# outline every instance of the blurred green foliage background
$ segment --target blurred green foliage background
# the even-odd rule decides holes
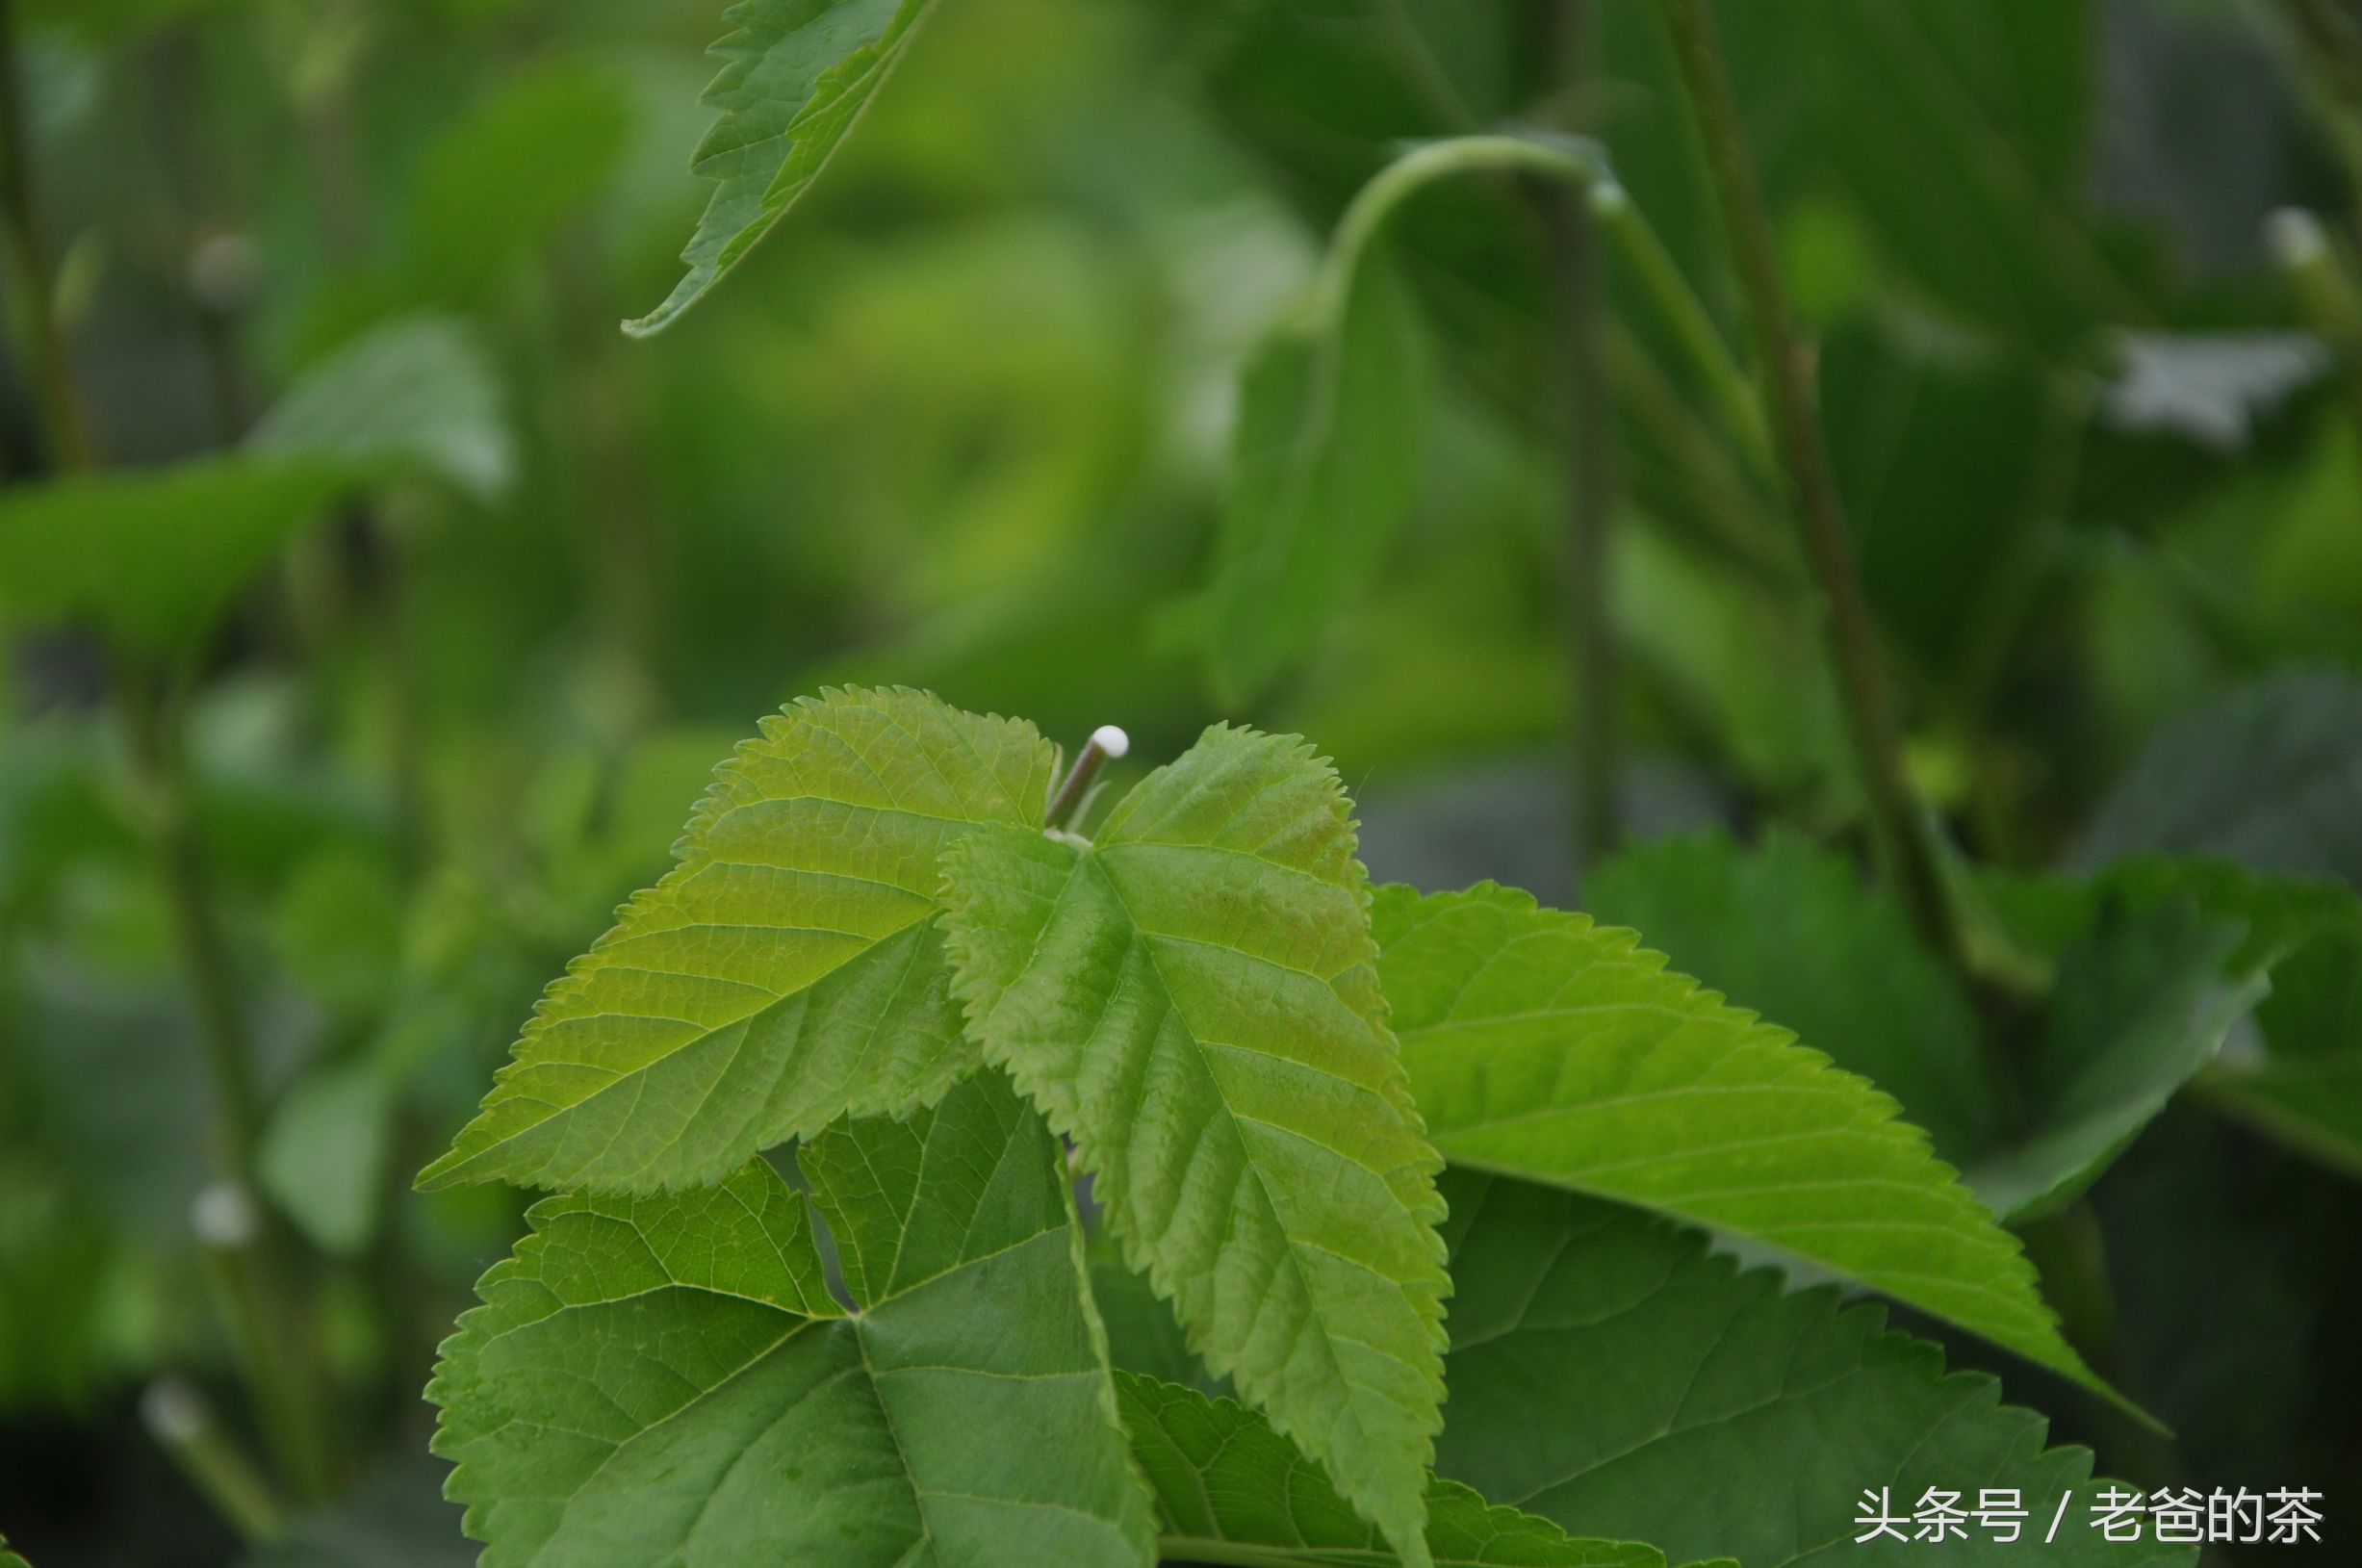
[[[1511,181],[1439,187],[1393,225],[1419,348],[1399,525],[1359,540],[1317,604],[1275,604],[1290,648],[1267,680],[1227,680],[1219,558],[1243,363],[1299,311],[1338,214],[1405,141],[1541,120],[1588,128],[1727,341],[1744,343],[1737,295],[1652,6],[1602,4],[1586,72],[1565,77],[1528,0],[946,0],[819,189],[713,297],[648,342],[617,332],[667,292],[706,191],[691,175],[714,0],[5,0],[11,148],[46,254],[13,258],[0,447],[0,1527],[39,1565],[472,1561],[424,1451],[432,1346],[519,1225],[505,1189],[413,1195],[408,1177],[467,1115],[539,989],[655,875],[710,767],[768,707],[830,681],[904,682],[1034,720],[1065,743],[1116,721],[1151,766],[1218,716],[1313,735],[1358,792],[1374,873],[1441,887],[1491,875],[1585,908],[1575,842],[1576,630],[1567,575],[1565,376],[1542,218]],[[1920,786],[1964,864],[2025,873],[2135,848],[2214,849],[2266,870],[2362,882],[2362,314],[2354,266],[2361,19],[2338,0],[1746,0],[1718,8]],[[1864,815],[1781,485],[1723,423],[1635,277],[1610,267],[1605,358],[1615,422],[1613,783],[1625,833],[1781,831],[1857,853]],[[2100,1188],[2118,1380],[2182,1431],[2175,1456],[2104,1451],[2105,1462],[2355,1496],[2352,1187],[2247,1131],[2176,1110]],[[237,1499],[274,1417],[245,1395],[218,1298],[247,1288],[192,1217],[221,1158],[206,1040],[229,1018],[255,1057],[253,1178],[294,1262],[281,1303],[340,1435],[279,1544],[241,1543]],[[96,473],[79,476],[40,366],[46,293]],[[1629,864],[1612,914],[1695,952]],[[216,942],[193,953],[179,856],[195,861]],[[2011,1370],[2079,1438],[2106,1430],[2074,1398]]]

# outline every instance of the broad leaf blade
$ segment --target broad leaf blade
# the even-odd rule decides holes
[[[1147,1501],[1130,1468],[1081,1264],[1080,1237],[1058,1146],[998,1074],[980,1075],[907,1124],[866,1119],[833,1128],[804,1150],[818,1210],[839,1239],[859,1237],[874,1267],[848,1274],[856,1305],[851,1314],[829,1297],[805,1201],[764,1162],[751,1163],[720,1188],[666,1197],[563,1195],[535,1206],[532,1234],[479,1287],[487,1304],[464,1316],[428,1395],[445,1408],[435,1451],[457,1464],[449,1484],[491,1568],[667,1562],[692,1568],[780,1562],[824,1568],[1036,1560],[1137,1568],[1151,1555]]]
[[[1180,760],[1152,774],[1116,809],[1094,846],[1008,830],[971,836],[947,861],[945,927],[972,1033],[1076,1146],[1128,1260],[1168,1297],[1198,1352],[1335,1478],[1341,1491],[1412,1564],[1424,1561],[1424,1475],[1438,1419],[1443,1274],[1429,1150],[1385,1026],[1348,809],[1334,772],[1298,741],[1216,726]]]
[[[1768,1244],[1917,1306],[2100,1392],[2109,1392],[2065,1341],[2019,1247],[1875,1087],[1665,966],[1632,933],[1599,927],[1584,916],[1539,909],[1527,894],[1492,886],[1432,898],[1398,887],[1381,889],[1372,912],[1403,1060],[1438,1147],[1453,1162],[1624,1200]]]
[[[698,174],[720,183],[682,257],[688,271],[663,303],[625,327],[635,336],[656,332],[706,294],[768,232],[820,174],[895,65],[934,0],[744,0],[726,14],[737,29],[714,47],[726,64],[705,96],[723,116],[699,145],[692,166]]]
[[[530,1185],[642,1191],[717,1181],[757,1150],[814,1131],[843,1114],[903,1114],[937,1097],[972,1064],[935,925],[938,859],[949,844],[981,823],[1039,829],[1056,758],[1030,724],[963,713],[921,692],[853,689],[793,703],[723,765],[678,848],[681,863],[622,911],[618,923],[548,991],[477,1118],[420,1180],[424,1188],[495,1177]]]
[[[1778,1275],[1709,1256],[1701,1238],[1629,1209],[1519,1181],[1453,1171],[1444,1181],[1453,1211],[1454,1344],[1449,1362],[1451,1419],[1439,1445],[1438,1471],[1579,1532],[1646,1538],[1675,1556],[1726,1554],[1754,1568],[1839,1560],[1871,1568],[2035,1560],[2074,1568],[2192,1562],[2188,1548],[2107,1544],[2085,1519],[2092,1456],[2083,1449],[2046,1449],[2042,1417],[1999,1403],[1999,1384],[1985,1375],[1946,1374],[1938,1348],[1886,1329],[1879,1306],[1840,1307],[1832,1289],[1783,1295]],[[1962,1492],[1972,1511],[1984,1487],[2017,1490],[2029,1519],[2016,1549],[1974,1538],[1855,1543],[1863,1488],[1884,1488],[1907,1516],[1929,1487]],[[2055,1545],[2040,1544],[2062,1492],[2076,1497]]]
[[[1308,1568],[1382,1568],[1400,1561],[1337,1494],[1326,1476],[1254,1412],[1235,1402],[1133,1374],[1117,1375],[1120,1409],[1135,1455],[1154,1493],[1164,1556],[1173,1560],[1216,1560],[1246,1549],[1259,1563],[1302,1563]],[[1663,1568],[1663,1555],[1650,1545],[1574,1539],[1553,1523],[1487,1504],[1468,1488],[1435,1479],[1428,1486],[1427,1544],[1437,1568],[1516,1563],[1521,1568]]]
[[[1249,699],[1315,645],[1375,565],[1414,500],[1419,481],[1425,375],[1414,303],[1382,251],[1362,255],[1342,301],[1319,320],[1283,329],[1260,347],[1244,374],[1231,485],[1223,515],[1211,591],[1211,656],[1218,685],[1238,701]]]

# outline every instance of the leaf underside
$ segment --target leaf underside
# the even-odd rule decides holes
[[[1429,1150],[1385,1026],[1349,811],[1334,773],[1298,741],[1216,726],[1180,760],[1149,776],[1114,811],[1093,847],[1014,830],[974,835],[947,859],[945,929],[973,1034],[1077,1149],[1127,1260],[1171,1301],[1194,1349],[1336,1479],[1340,1490],[1413,1565],[1425,1558],[1424,1476],[1438,1420],[1443,1271]]]
[[[2155,1544],[2113,1545],[2088,1524],[2092,1456],[2083,1448],[2048,1449],[2041,1416],[1999,1403],[1999,1384],[1984,1374],[1946,1374],[1938,1348],[1887,1328],[1881,1306],[1843,1307],[1830,1287],[1784,1294],[1779,1274],[1708,1255],[1702,1237],[1622,1206],[1513,1179],[1449,1172],[1455,1295],[1449,1425],[1438,1448],[1438,1472],[1579,1533],[1646,1539],[1675,1557],[1721,1554],[1755,1568],[1828,1563],[1901,1568],[2037,1560],[2063,1568],[2131,1568],[2194,1562],[2195,1550]],[[1911,1516],[1929,1488],[1960,1492],[1972,1512],[1984,1488],[2017,1490],[2030,1532],[2013,1549],[1970,1529],[1969,1539],[1855,1542],[1863,1489],[1887,1488],[1896,1513]],[[2041,1543],[2062,1495],[2073,1493],[2055,1543]]]
[[[621,912],[617,924],[547,992],[478,1116],[421,1178],[423,1188],[494,1177],[526,1185],[644,1192],[718,1182],[757,1151],[818,1130],[842,1115],[901,1114],[934,1100],[977,1061],[963,1035],[936,925],[938,861],[949,844],[980,824],[1040,830],[1056,754],[1029,724],[963,713],[919,691],[850,689],[792,703],[722,766],[677,849],[680,863]]]
[[[478,1285],[485,1304],[464,1315],[427,1393],[444,1409],[434,1452],[457,1464],[448,1484],[489,1568],[604,1568],[619,1562],[730,1568],[759,1562],[809,1568],[1040,1561],[1139,1568],[1152,1554],[1152,1525],[1121,1435],[1102,1336],[1088,1304],[1079,1232],[1058,1145],[998,1073],[981,1073],[905,1124],[877,1118],[840,1123],[800,1149],[815,1209],[835,1240],[852,1310],[832,1299],[806,1201],[764,1161],[752,1162],[718,1188],[669,1196],[553,1196],[531,1211],[532,1233]]]
[[[1119,1404],[1135,1456],[1153,1492],[1164,1557],[1187,1561],[1242,1547],[1252,1549],[1260,1561],[1301,1563],[1310,1568],[1389,1568],[1400,1560],[1336,1493],[1327,1478],[1253,1411],[1231,1401],[1133,1374],[1117,1375]],[[1546,1520],[1490,1505],[1468,1488],[1438,1478],[1427,1486],[1427,1545],[1437,1568],[1516,1565],[1520,1568],[1663,1568],[1663,1555],[1647,1545],[1576,1539]]]
[[[1918,1307],[2114,1398],[2064,1339],[2018,1246],[1875,1087],[1664,965],[1633,934],[1536,906],[1529,895],[1491,885],[1431,898],[1393,886],[1380,890],[1372,913],[1401,1054],[1435,1144],[1451,1162],[1626,1201],[1775,1247]]]
[[[722,114],[694,153],[692,169],[718,185],[682,256],[687,272],[656,310],[625,325],[635,337],[656,332],[698,300],[745,256],[818,178],[900,59],[933,0],[744,0],[726,14],[736,28],[712,50],[725,63],[703,100]]]

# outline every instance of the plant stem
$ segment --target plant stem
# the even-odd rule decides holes
[[[224,1178],[200,1195],[196,1226],[215,1263],[218,1298],[282,1478],[306,1497],[325,1496],[334,1468],[334,1432],[307,1324],[296,1304],[285,1235],[252,1196],[263,1107],[246,1029],[232,985],[230,958],[197,829],[186,756],[186,737],[175,703],[152,682],[127,672],[119,684],[134,755],[146,794],[146,816],[184,972],[193,1000],[216,1106],[215,1159]]]
[[[5,224],[10,260],[24,295],[21,313],[29,371],[51,445],[52,461],[59,472],[87,472],[95,462],[90,425],[73,374],[56,295],[55,274],[39,220],[32,184],[30,123],[23,95],[13,0],[0,0],[0,222]]]
[[[218,1514],[249,1546],[272,1543],[285,1533],[282,1508],[254,1463],[221,1428],[202,1393],[183,1379],[172,1375],[152,1383],[141,1399],[141,1415],[150,1434]]]
[[[188,778],[185,736],[175,702],[148,680],[127,672],[119,684],[134,758],[143,786],[151,847],[159,866],[180,961],[193,996],[218,1113],[217,1162],[225,1174],[242,1182],[250,1181],[260,1130],[260,1098],[244,1020],[231,986],[228,949],[218,919],[210,876],[196,830],[193,800]]]
[[[1745,293],[1804,549],[1824,599],[1849,734],[1868,799],[1881,855],[1920,934],[1936,951],[1957,964],[1961,957],[1960,930],[1939,870],[1929,826],[1912,790],[1875,631],[1855,568],[1841,502],[1830,470],[1808,364],[1794,334],[1770,225],[1747,155],[1727,72],[1703,0],[1660,0],[1692,113],[1706,147],[1708,171]]]
[[[1045,828],[1056,829],[1067,826],[1070,820],[1079,820],[1079,813],[1089,799],[1091,786],[1106,761],[1125,756],[1129,745],[1127,733],[1116,726],[1103,726],[1093,732],[1078,755],[1075,763],[1048,804],[1045,813]]]
[[[1567,429],[1564,455],[1567,533],[1564,600],[1569,625],[1573,850],[1579,875],[1613,850],[1621,835],[1618,784],[1621,771],[1614,711],[1617,654],[1609,611],[1610,538],[1616,492],[1613,427],[1604,343],[1605,306],[1598,237],[1588,199],[1560,183],[1535,178],[1528,182],[1549,235],[1564,379]],[[1571,104],[1587,76],[1593,11],[1589,0],[1560,0],[1542,9],[1542,58],[1559,61],[1562,89]]]

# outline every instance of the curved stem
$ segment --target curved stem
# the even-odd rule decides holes
[[[1804,547],[1825,602],[1848,732],[1868,800],[1881,853],[1921,935],[1936,951],[1957,964],[1961,957],[1960,929],[1938,862],[1931,831],[1909,782],[1899,731],[1871,617],[1860,585],[1840,500],[1830,469],[1810,371],[1796,340],[1768,217],[1748,158],[1727,72],[1703,0],[1659,0],[1694,117],[1707,150],[1708,170],[1746,297]]]
[[[1362,256],[1403,202],[1430,185],[1465,174],[1521,175],[1566,183],[1583,193],[1591,218],[1676,341],[1693,373],[1704,382],[1732,435],[1760,475],[1772,474],[1771,449],[1755,392],[1705,307],[1596,147],[1579,137],[1484,134],[1420,143],[1376,173],[1357,193],[1342,216],[1317,279],[1312,306],[1318,320],[1332,321],[1342,312]]]

